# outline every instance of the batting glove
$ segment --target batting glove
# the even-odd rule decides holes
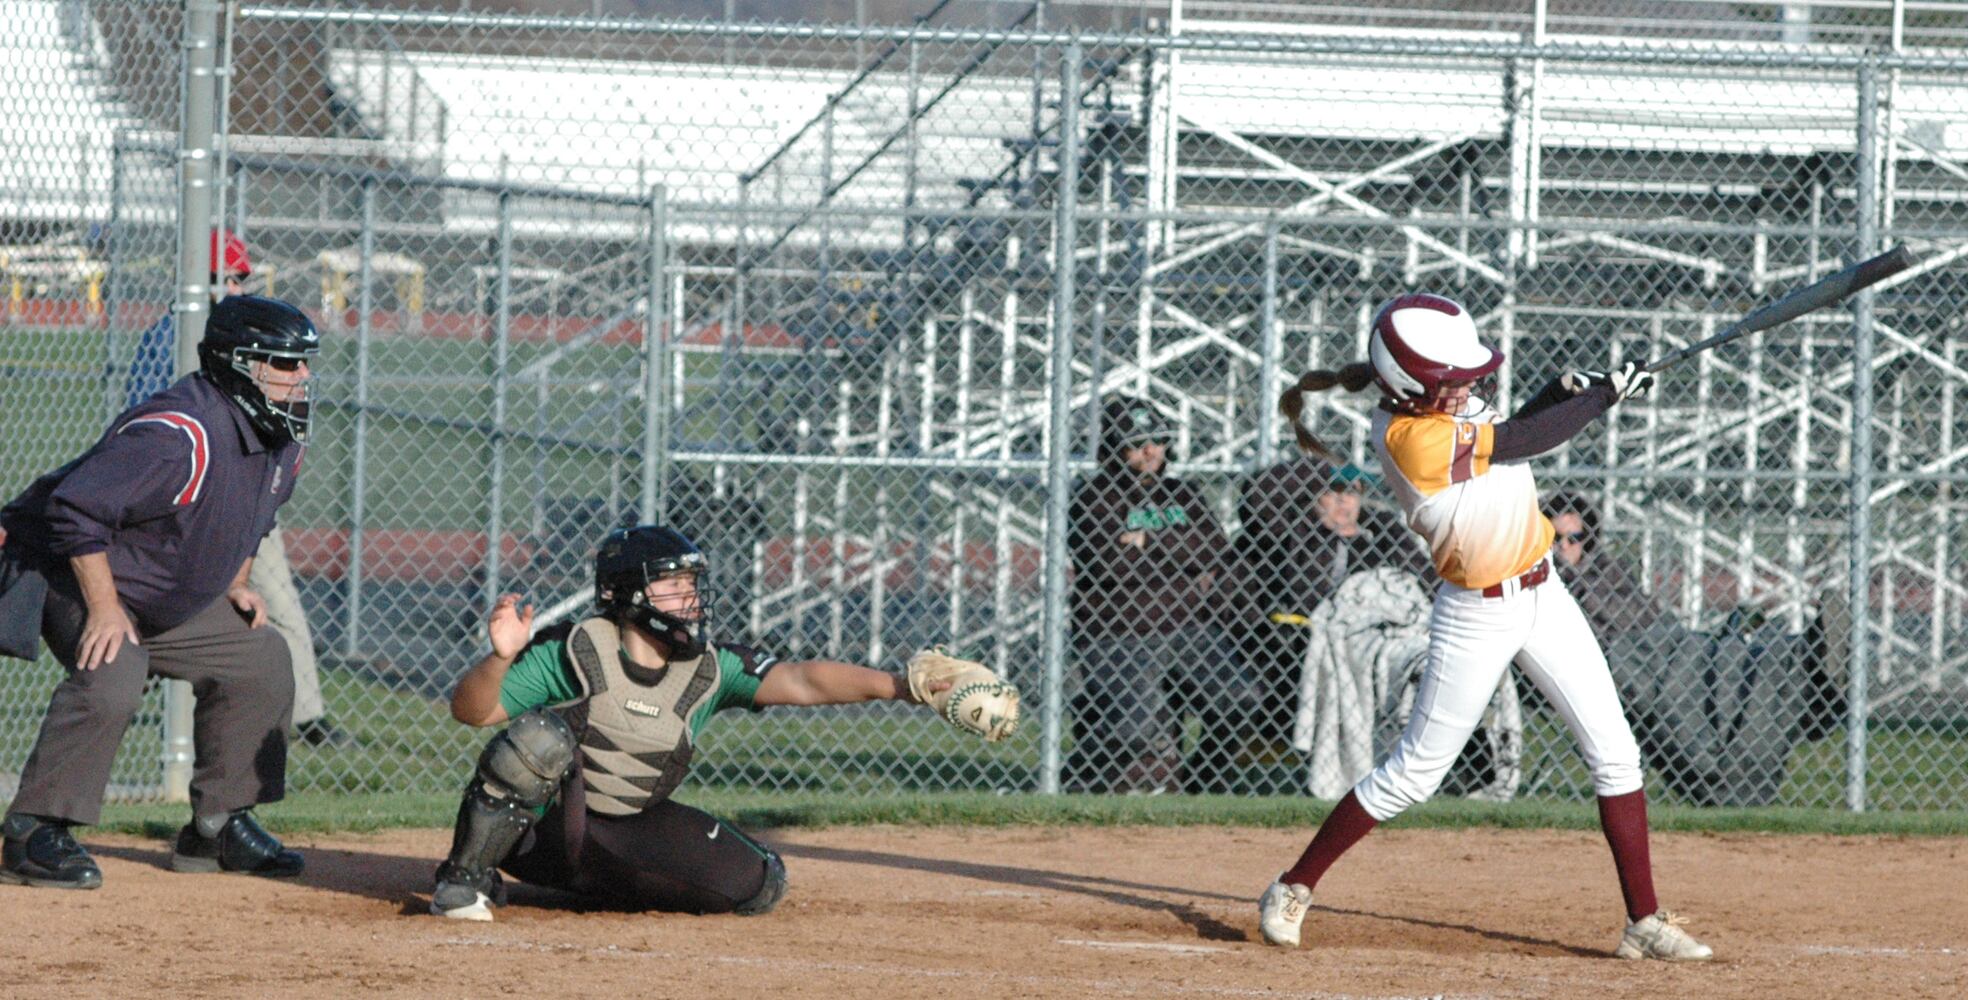
[[[1579,394],[1596,385],[1606,385],[1614,391],[1614,403],[1645,395],[1654,383],[1654,376],[1637,362],[1627,362],[1609,372],[1586,370],[1570,372],[1563,375],[1560,380],[1564,388],[1575,395]]]
[[[1638,362],[1628,361],[1604,376],[1605,383],[1613,389],[1616,403],[1644,396],[1654,384],[1654,376]]]

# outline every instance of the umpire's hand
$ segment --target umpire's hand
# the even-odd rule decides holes
[[[230,588],[227,594],[228,599],[239,612],[248,618],[249,629],[261,627],[267,621],[268,613],[267,606],[262,596],[255,591],[243,586]]]
[[[83,670],[93,670],[99,665],[112,662],[125,639],[132,645],[139,645],[138,633],[128,615],[119,602],[110,602],[103,606],[89,608],[77,650],[77,668]]]

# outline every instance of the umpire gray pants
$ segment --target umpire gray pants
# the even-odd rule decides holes
[[[196,698],[193,733],[195,758],[189,793],[193,815],[213,815],[283,798],[287,732],[294,690],[286,643],[272,628],[253,629],[224,596],[184,623],[119,648],[113,661],[84,672],[73,667],[87,610],[73,590],[58,583],[50,587],[42,617],[42,638],[69,673],[55,690],[35,744],[21,774],[19,790],[8,811],[90,825],[97,822],[117,749],[140,705],[147,679],[153,675],[190,682]]]

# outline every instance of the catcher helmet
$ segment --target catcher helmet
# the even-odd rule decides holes
[[[1403,404],[1422,403],[1434,397],[1444,382],[1474,381],[1495,371],[1505,359],[1501,352],[1479,341],[1476,327],[1467,310],[1453,300],[1430,294],[1403,295],[1384,304],[1376,314],[1369,339],[1369,354],[1376,382],[1390,399]]]
[[[640,626],[663,640],[679,658],[699,656],[706,647],[712,600],[707,584],[708,563],[697,544],[673,529],[652,524],[612,530],[599,545],[595,559],[595,600],[602,614],[614,621]],[[663,610],[649,603],[647,586],[660,578],[685,573],[695,580],[695,604]]]
[[[256,296],[229,296],[214,306],[198,348],[202,372],[243,410],[256,429],[277,440],[283,438],[305,443],[311,414],[303,383],[295,397],[279,403],[269,398],[252,371],[254,362],[278,363],[277,358],[312,364],[320,351],[320,336],[313,323],[301,310],[283,301]]]

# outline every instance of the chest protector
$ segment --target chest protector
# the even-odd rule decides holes
[[[587,618],[570,631],[563,652],[586,697],[559,710],[577,736],[582,756],[582,773],[587,809],[607,816],[629,816],[666,799],[684,778],[694,754],[689,720],[715,696],[719,671],[717,650],[709,647],[697,658],[651,669],[624,660],[617,625],[603,618]]]

